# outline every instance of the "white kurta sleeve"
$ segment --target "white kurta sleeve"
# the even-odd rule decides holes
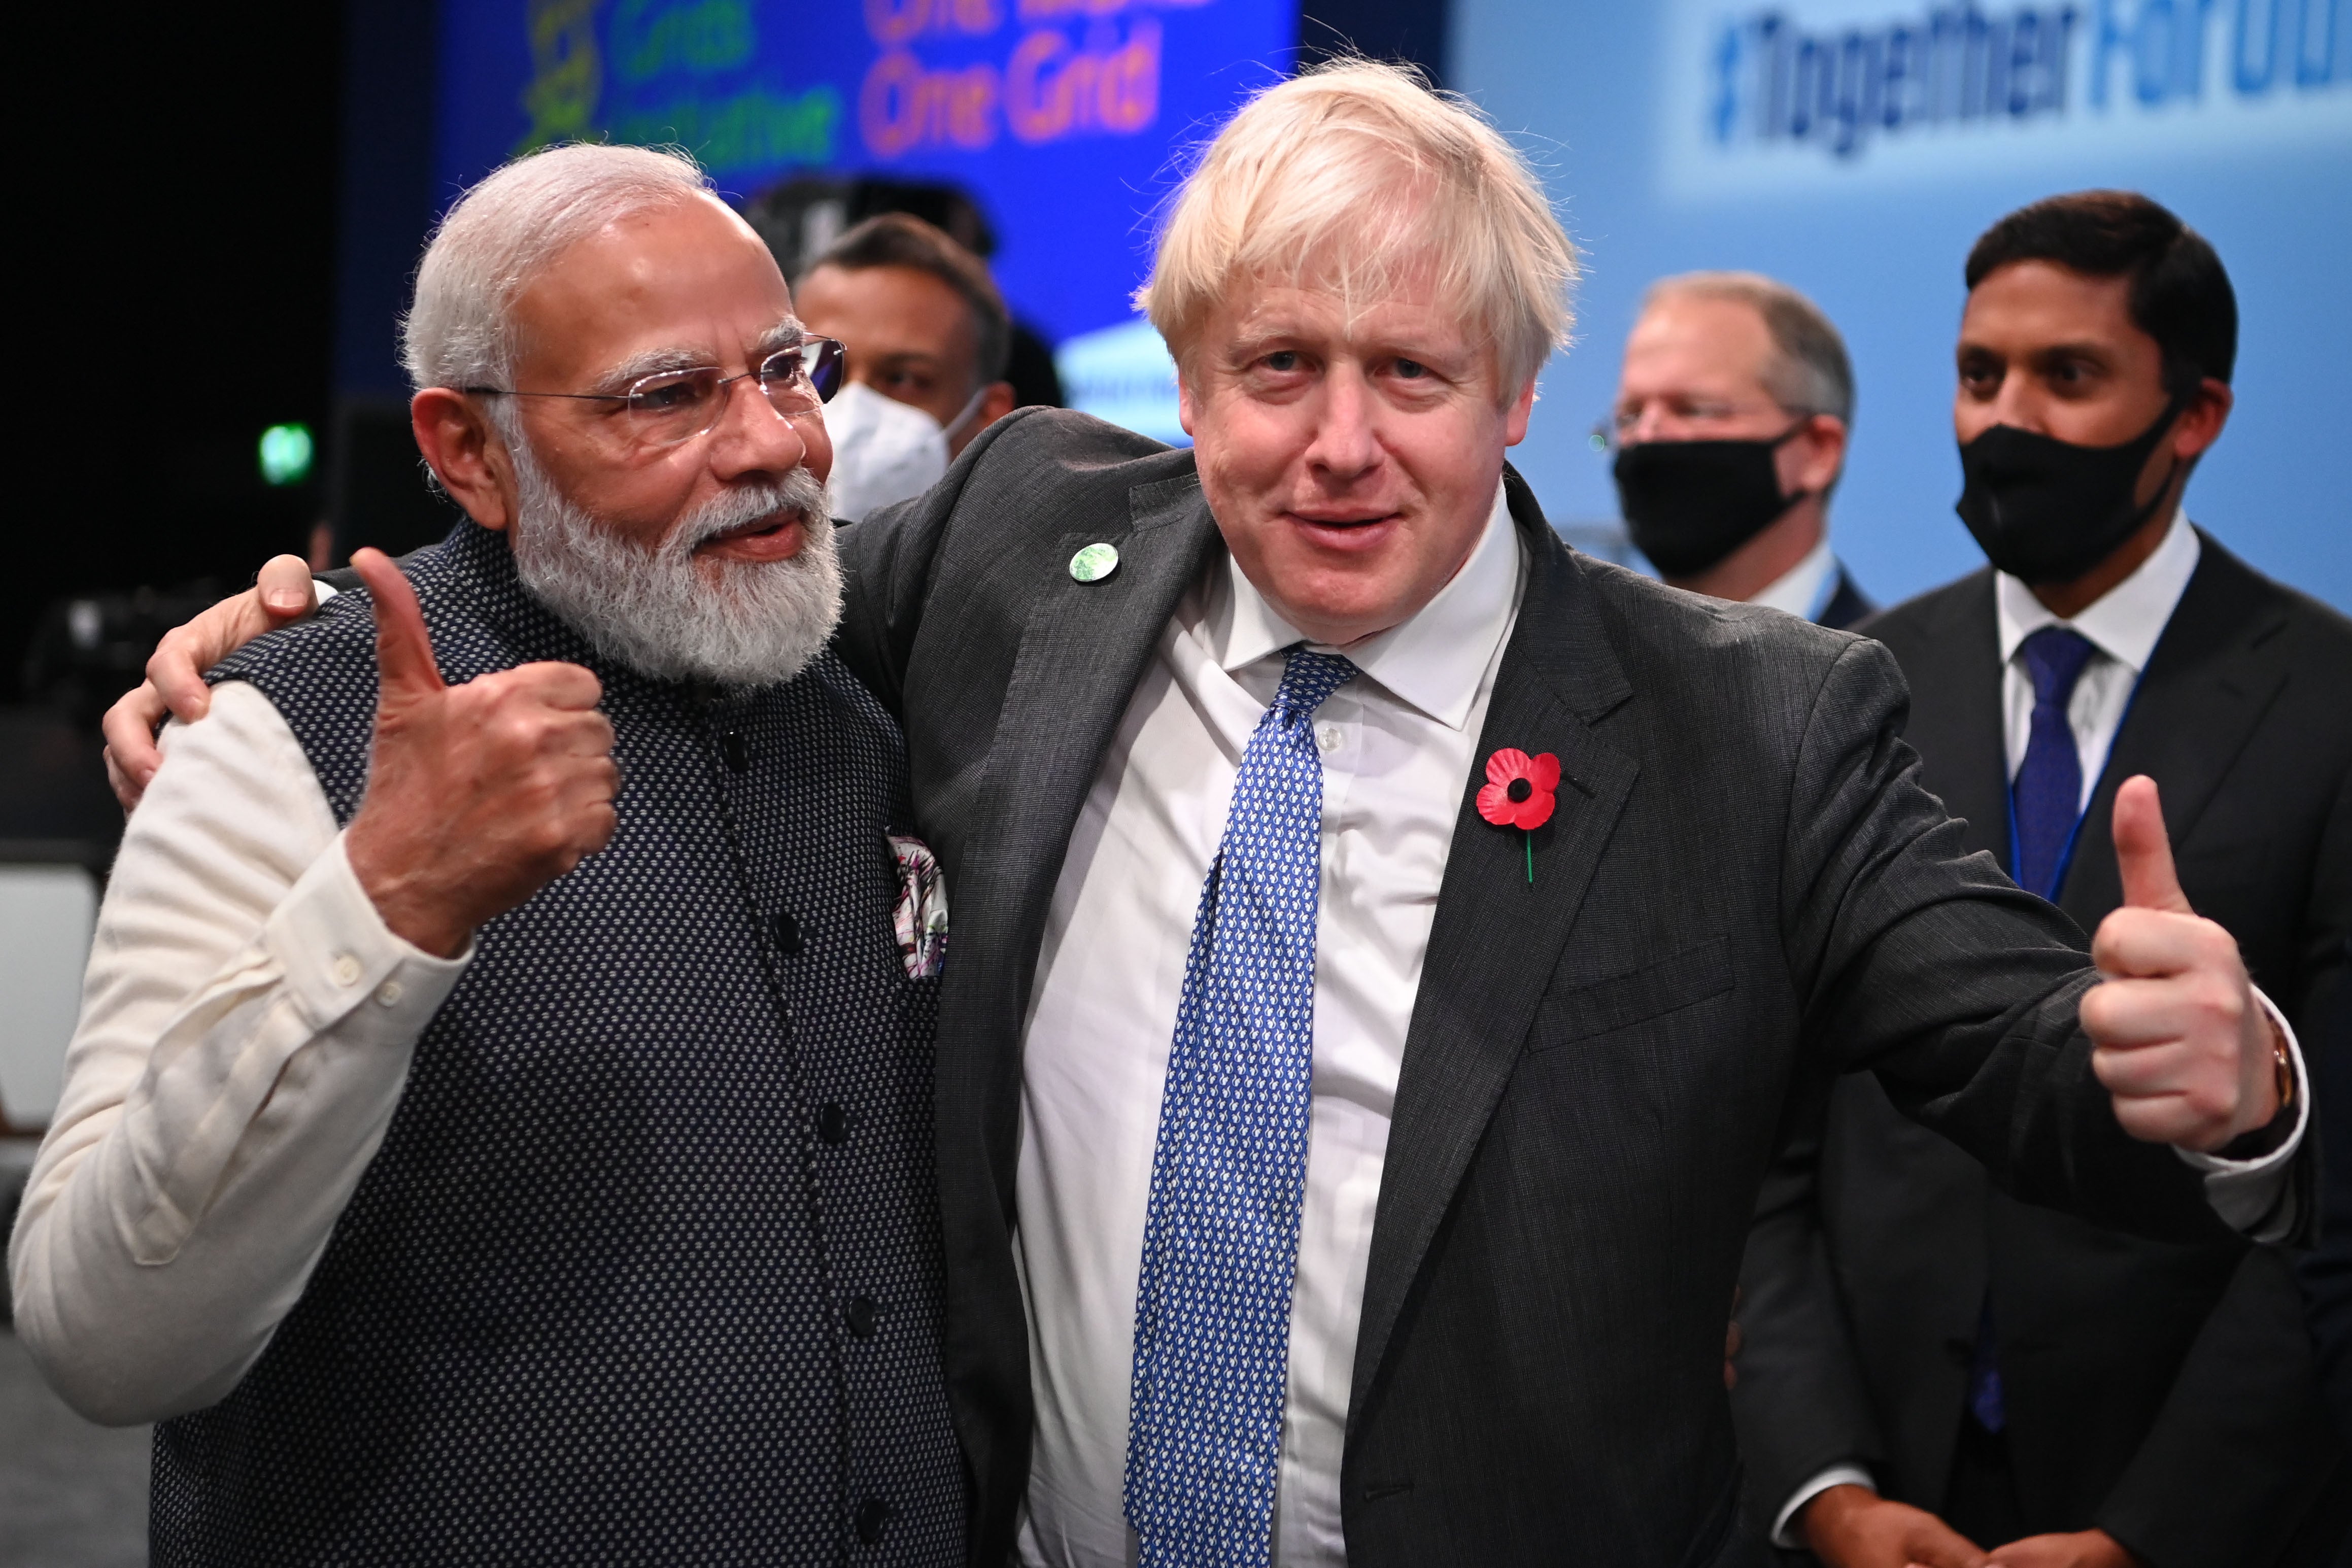
[[[60,1103],[30,1175],[9,1250],[16,1331],[60,1394],[91,1419],[120,1425],[153,1420],[216,1403],[257,1359],[299,1295],[394,1114],[415,1044],[467,966],[424,953],[386,929],[351,868],[331,809],[301,748],[274,707],[249,685],[223,684],[205,721],[165,732],[165,762],[129,825],[101,908]]]

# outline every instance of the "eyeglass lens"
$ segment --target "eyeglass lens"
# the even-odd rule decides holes
[[[627,411],[643,438],[656,445],[673,445],[703,433],[718,422],[734,380],[713,366],[650,375],[634,384],[626,395]],[[769,356],[753,374],[780,417],[801,416],[814,410],[838,389],[842,377],[845,347],[835,340],[813,338]]]

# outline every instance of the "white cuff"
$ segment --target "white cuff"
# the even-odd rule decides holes
[[[414,946],[387,927],[349,864],[345,833],[309,868],[266,922],[261,944],[281,964],[286,984],[315,1032],[323,1032],[369,1001],[373,1022],[362,1030],[410,1042],[419,1036],[469,965],[473,946],[454,959],[442,959]]]
[[[339,595],[341,590],[335,585],[314,575],[312,579],[312,588],[314,599],[314,609],[320,608]]]
[[[2313,1094],[2299,1044],[2290,1023],[2259,987],[2252,987],[2254,995],[2286,1043],[2295,1082],[2295,1123],[2289,1136],[2279,1147],[2253,1160],[2231,1160],[2174,1146],[2177,1156],[2204,1175],[2208,1201],[2223,1221],[2255,1242],[2277,1241],[2292,1232],[2296,1216],[2290,1179],[2293,1163],[2304,1140],[2312,1110]]]
[[[1790,1528],[1798,1513],[1815,1497],[1832,1487],[1853,1485],[1874,1491],[1874,1483],[1870,1472],[1856,1464],[1843,1463],[1823,1469],[1794,1491],[1776,1517],[1770,1537],[1772,1545],[1786,1550],[1804,1550],[1808,1542],[1791,1531]]]

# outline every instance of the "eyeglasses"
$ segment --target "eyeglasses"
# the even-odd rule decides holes
[[[841,341],[813,336],[767,356],[755,369],[731,377],[710,366],[656,373],[634,381],[625,392],[596,394],[529,392],[485,386],[464,387],[469,395],[544,397],[622,404],[633,436],[646,446],[672,446],[706,433],[719,421],[736,382],[753,376],[779,418],[790,419],[814,413],[840,388],[846,349]]]
[[[1675,406],[1671,416],[1682,425],[1703,432],[1736,418],[1745,417],[1759,410],[1728,403],[1687,400]],[[1588,436],[1589,444],[1595,452],[1607,452],[1621,447],[1643,417],[1642,409],[1621,409],[1595,423]],[[1795,416],[1801,424],[1812,416],[1801,409],[1780,409]]]

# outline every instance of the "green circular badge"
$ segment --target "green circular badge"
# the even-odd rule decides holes
[[[1082,584],[1091,584],[1107,578],[1116,571],[1119,559],[1118,549],[1108,542],[1097,542],[1083,547],[1071,559],[1068,569],[1072,578]]]

